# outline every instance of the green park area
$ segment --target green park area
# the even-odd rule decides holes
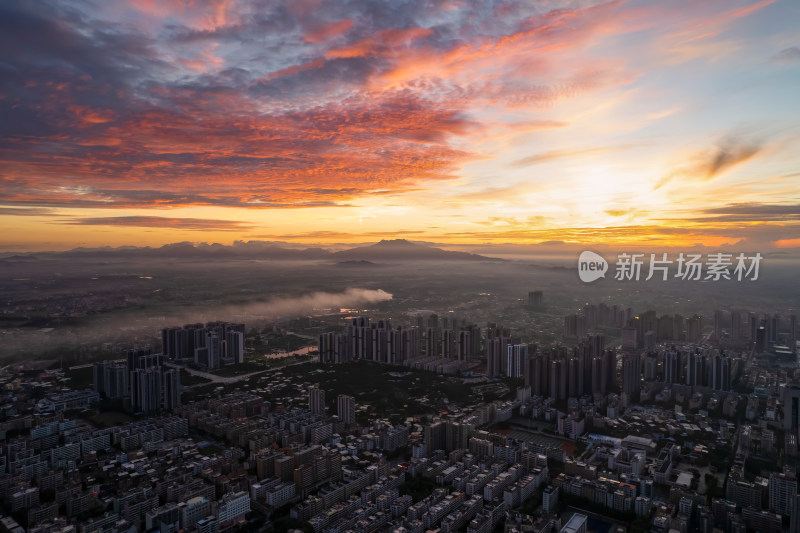
[[[314,382],[327,391],[326,402],[333,413],[336,408],[336,397],[340,394],[346,394],[354,397],[357,405],[370,407],[364,415],[386,417],[401,417],[419,415],[460,407],[482,400],[486,402],[509,399],[513,396],[516,383],[502,381],[487,389],[486,383],[466,383],[461,377],[442,375],[427,371],[361,361],[353,361],[342,364],[323,364],[312,362],[294,365],[281,370],[283,376],[288,377],[295,383]]]
[[[317,343],[317,339],[303,336],[291,333],[282,333],[270,331],[266,331],[259,334],[248,336],[245,342],[246,355],[246,359],[254,358],[258,359],[266,355],[272,355],[287,354],[310,347],[316,347]]]

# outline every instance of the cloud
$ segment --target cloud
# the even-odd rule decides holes
[[[772,61],[779,63],[788,63],[800,61],[800,47],[796,46],[792,46],[784,49],[772,56]]]
[[[353,19],[345,19],[339,21],[330,23],[314,29],[305,34],[304,39],[309,42],[315,43],[319,43],[340,35],[348,31],[353,25]]]
[[[418,28],[380,30],[370,37],[343,47],[329,50],[324,54],[328,58],[349,58],[360,57],[394,55],[398,54],[402,49],[410,47],[416,41],[433,34],[429,28]]]
[[[0,216],[6,215],[19,216],[51,216],[57,214],[52,209],[46,208],[30,208],[10,207],[0,206]]]
[[[777,248],[800,248],[800,238],[794,238],[792,239],[783,239],[775,241],[772,244]]]
[[[800,222],[800,205],[796,204],[775,204],[753,203],[741,203],[739,204],[730,204],[726,206],[715,208],[708,208],[701,211],[704,214],[713,215],[712,219],[715,221],[736,222],[749,222],[753,223],[757,222],[774,221],[796,221]]]
[[[365,232],[349,232],[320,230],[298,233],[287,234],[259,235],[253,236],[258,238],[275,239],[286,239],[291,240],[300,239],[304,240],[309,239],[321,239],[325,240],[334,239],[344,239],[350,241],[354,239],[369,238],[400,238],[409,235],[413,235],[427,233],[422,230],[371,231]]]
[[[726,223],[715,220],[676,218],[668,226],[660,225],[665,221],[656,221],[650,224],[618,225],[602,227],[552,227],[538,228],[522,227],[488,231],[450,232],[431,238],[468,240],[475,243],[496,242],[537,243],[558,240],[567,243],[589,243],[606,246],[646,246],[650,251],[657,247],[682,247],[693,246],[698,243],[716,247],[740,244],[765,246],[770,242],[796,239],[800,231],[800,226],[796,224],[774,223],[767,222],[755,225],[744,221],[736,223]]]
[[[469,155],[448,145],[449,136],[466,132],[470,122],[456,110],[411,97],[370,102],[361,100],[266,117],[241,115],[230,108],[208,113],[202,118],[164,109],[147,111],[129,116],[125,122],[99,134],[92,130],[50,143],[39,142],[23,151],[13,144],[6,148],[2,188],[7,204],[121,207],[135,205],[221,205],[257,208],[339,205],[358,195],[378,189],[403,190],[421,179],[446,179],[456,163]],[[59,164],[47,163],[57,151]],[[202,181],[202,192],[194,186]]]
[[[580,114],[560,113],[559,105],[575,98],[578,109],[642,78],[648,56],[618,52],[618,44],[651,28],[656,34],[691,23],[688,34],[673,36],[679,43],[708,40],[702,28],[716,18],[733,20],[768,5],[768,1],[716,15],[724,8],[671,9],[664,6],[636,6],[622,1],[494,3],[411,0],[400,2],[289,0],[197,0],[193,2],[145,0],[134,3],[42,0],[36,3],[7,3],[0,5],[0,46],[5,52],[0,68],[0,195],[7,206],[42,208],[162,208],[198,206],[268,209],[353,206],[372,196],[442,189],[441,198],[449,209],[472,207],[476,202],[514,203],[520,194],[496,173],[477,192],[461,186],[467,164],[487,156],[487,147],[505,135],[510,146],[520,137],[547,136],[549,129],[581,127],[588,121]],[[759,154],[761,144],[736,139],[677,167],[675,176],[710,179]],[[85,217],[70,223],[236,231],[246,226],[233,220],[208,221],[159,217]],[[616,147],[565,147],[537,152],[511,164],[518,167],[603,153]],[[573,131],[554,131],[552,136],[564,138]],[[312,224],[297,231],[308,235]]]
[[[762,151],[762,142],[731,135],[724,139],[714,148],[694,155],[690,164],[682,167],[666,175],[659,180],[654,189],[659,189],[675,178],[684,178],[694,181],[707,181],[712,179],[732,168],[746,162],[757,155]]]
[[[610,216],[616,217],[620,217],[633,214],[638,211],[634,208],[629,208],[625,209],[610,209],[603,211]]]
[[[61,224],[78,225],[90,225],[138,227],[161,228],[166,228],[180,230],[203,231],[240,231],[253,226],[239,221],[210,219],[184,218],[174,218],[155,216],[120,216],[118,217],[96,217],[67,219],[57,222]]]
[[[745,145],[741,144],[737,145],[733,145],[721,146],[704,165],[705,168],[700,167],[702,172],[705,174],[705,179],[710,179],[731,167],[746,161],[755,155],[760,151],[761,147],[757,145],[749,144]]]
[[[142,2],[135,5],[104,4],[90,11],[85,5],[44,1],[48,8],[38,10],[25,3],[0,6],[0,46],[9,51],[0,65],[0,112],[6,120],[0,123],[0,192],[9,205],[124,208],[206,205],[260,208],[349,205],[354,199],[381,190],[388,194],[416,189],[420,181],[450,180],[461,165],[475,157],[468,138],[485,136],[488,126],[475,118],[474,110],[487,106],[546,106],[571,95],[613,85],[623,79],[613,65],[571,69],[566,78],[548,81],[549,54],[573,48],[614,20],[616,5],[542,13],[538,8],[505,9],[466,4],[454,9],[450,2],[412,2],[401,5],[328,2],[323,10],[281,1],[266,6],[252,1]],[[532,130],[565,125],[562,120],[513,118],[508,127]],[[531,78],[521,73],[534,66],[542,73]]]
[[[571,159],[611,152],[623,149],[625,147],[595,147],[591,148],[581,149],[557,150],[551,151],[536,154],[523,158],[517,160],[511,163],[512,166],[521,167],[550,162],[561,159]]]

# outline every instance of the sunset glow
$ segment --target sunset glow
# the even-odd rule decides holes
[[[533,2],[376,2],[219,0],[112,2],[11,2],[0,5],[0,227],[0,251],[58,250],[84,246],[160,245],[180,241],[231,243],[238,240],[265,240],[312,244],[352,243],[399,237],[446,244],[571,242],[625,244],[657,243],[666,246],[755,244],[783,249],[800,247],[800,40],[797,33],[800,5],[792,0],[624,1],[544,0]]]

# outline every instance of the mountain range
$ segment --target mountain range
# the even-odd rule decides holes
[[[238,259],[261,260],[328,260],[342,263],[355,262],[370,262],[375,263],[413,261],[500,261],[500,259],[464,252],[445,250],[426,244],[412,242],[405,239],[395,239],[333,252],[320,247],[296,248],[269,241],[238,241],[230,245],[183,242],[165,245],[157,248],[128,246],[122,247],[79,248],[62,252],[36,252],[35,256],[31,254],[16,254],[12,256],[0,257],[0,261],[8,262],[29,261],[33,259],[64,258],[107,260],[117,258],[156,258],[184,260],[225,260]]]

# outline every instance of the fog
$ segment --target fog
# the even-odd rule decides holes
[[[575,313],[586,303],[617,305],[639,313],[651,309],[661,314],[703,315],[708,325],[715,308],[785,315],[799,312],[800,298],[796,259],[775,255],[763,260],[758,281],[686,281],[682,279],[626,281],[615,280],[613,265],[605,277],[589,284],[579,281],[575,256],[556,257],[550,254],[507,261],[385,259],[334,261],[327,259],[281,260],[262,258],[149,257],[127,251],[123,256],[111,252],[91,254],[48,254],[0,259],[0,362],[24,357],[73,358],[77,352],[88,359],[107,353],[109,344],[117,351],[138,343],[160,348],[159,329],[191,323],[215,321],[244,322],[249,328],[300,316],[319,315],[345,308],[376,318],[391,318],[396,325],[412,323],[408,315],[417,309],[431,310],[442,316],[458,317],[483,327],[490,322],[506,325],[527,340],[558,341],[564,315]],[[524,307],[528,291],[543,290],[545,307],[533,313]],[[328,327],[342,326],[343,319],[326,321]]]

